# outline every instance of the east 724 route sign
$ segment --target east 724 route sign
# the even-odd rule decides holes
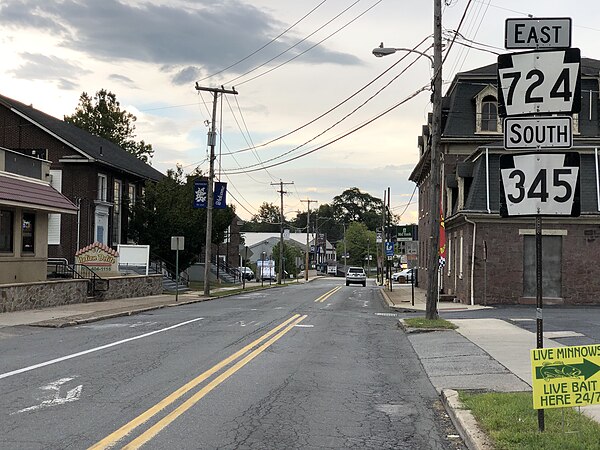
[[[502,116],[551,113],[574,113],[579,112],[581,105],[581,84],[580,51],[577,47],[559,50],[523,52],[499,55],[498,60],[498,84],[501,88],[499,94],[499,111]]]
[[[579,153],[575,152],[563,153],[553,153],[533,152],[535,153],[513,154],[500,155],[501,188],[500,205],[500,213],[501,217],[524,216],[579,216],[580,211],[579,190],[579,172],[580,162]]]

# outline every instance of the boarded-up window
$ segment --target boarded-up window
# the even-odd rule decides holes
[[[48,245],[59,245],[61,241],[60,239],[61,229],[61,214],[48,214]],[[51,180],[51,186],[59,192],[62,192],[62,170],[50,170]]]

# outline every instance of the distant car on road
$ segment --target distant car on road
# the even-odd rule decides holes
[[[248,281],[253,279],[254,277],[254,272],[248,267],[240,267],[239,269],[242,277],[243,279],[248,280]]]
[[[403,277],[406,282],[412,282],[414,269],[404,269],[404,270],[392,274],[392,281],[397,282]]]
[[[347,271],[345,279],[347,287],[351,284],[362,284],[364,288],[366,285],[366,274],[363,268],[359,267],[349,267]]]

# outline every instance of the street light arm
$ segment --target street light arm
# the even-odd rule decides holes
[[[404,51],[410,53],[416,53],[429,59],[432,65],[434,64],[432,56],[429,55],[423,52],[418,50],[405,48],[401,48],[383,47],[383,43],[378,47],[373,49],[372,53],[377,57],[382,57],[393,54],[398,51]]]

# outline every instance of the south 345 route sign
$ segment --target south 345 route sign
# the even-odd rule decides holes
[[[580,157],[578,152],[558,153],[533,152],[520,154],[508,154],[500,156],[501,187],[500,206],[500,213],[501,217],[524,216],[567,216],[576,217],[580,215],[579,180]]]
[[[531,350],[533,405],[535,409],[581,406],[600,403],[600,343],[586,346],[575,346],[535,349]]]
[[[499,55],[498,60],[498,84],[501,88],[499,92],[499,113],[503,116],[508,116],[551,113],[574,113],[579,112],[581,105],[581,76],[580,51],[577,47],[558,50],[532,51]]]

